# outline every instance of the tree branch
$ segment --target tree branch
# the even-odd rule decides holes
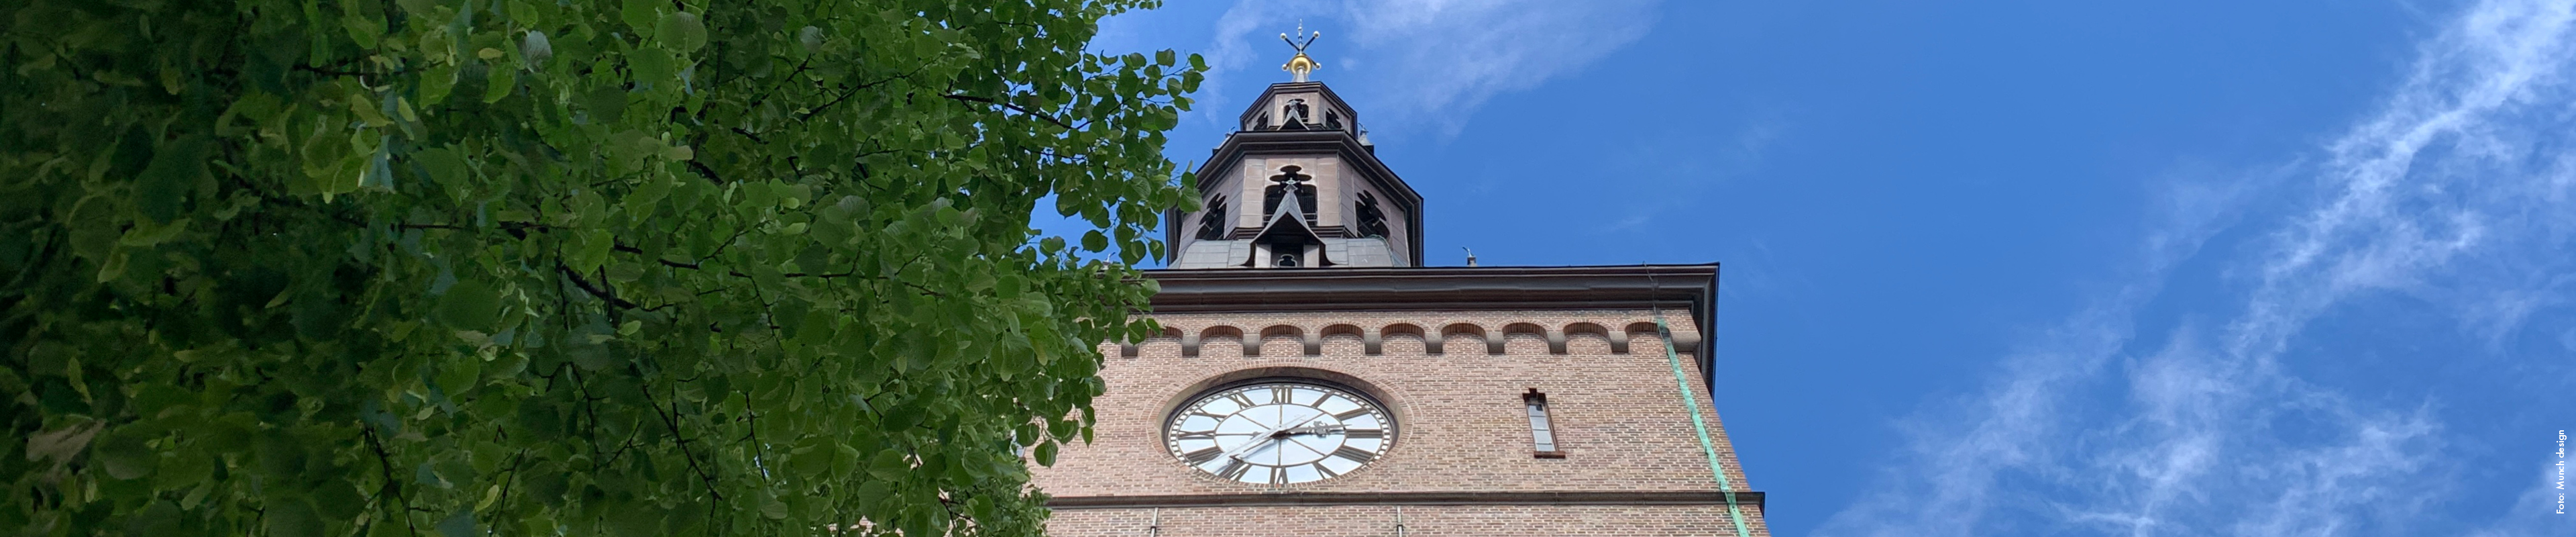
[[[621,309],[630,309],[639,308],[637,304],[618,297],[611,291],[598,287],[561,263],[557,263],[556,268],[558,272],[570,280],[579,288],[591,295]]]
[[[1069,130],[1077,130],[1074,126],[1045,113],[1032,110],[1008,103],[981,97],[959,94],[946,94],[941,97],[953,100],[982,103],[995,105],[1046,121]]]

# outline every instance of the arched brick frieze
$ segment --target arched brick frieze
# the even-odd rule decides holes
[[[1425,331],[1421,326],[1409,323],[1396,323],[1387,325],[1380,329],[1368,343],[1372,347],[1371,354],[1377,354],[1382,352],[1382,344],[1385,340],[1410,338],[1421,343],[1426,354],[1439,354],[1439,345],[1436,340],[1427,336]]]
[[[1165,326],[1154,336],[1141,341],[1117,343],[1121,358],[1137,358],[1144,347],[1168,342],[1177,343],[1182,337],[1182,332],[1175,327]]]
[[[1517,336],[1543,340],[1546,344],[1549,354],[1564,354],[1564,340],[1561,333],[1557,333],[1537,324],[1528,322],[1516,322],[1505,325],[1503,333],[1507,349],[1509,341]]]
[[[1237,341],[1240,347],[1246,340],[1243,331],[1239,328],[1227,325],[1217,325],[1204,328],[1191,336],[1185,337],[1183,344],[1183,355],[1187,357],[1199,356],[1203,346],[1208,340],[1231,338]]]
[[[1627,353],[1627,339],[1624,331],[1614,333],[1602,325],[1590,322],[1575,322],[1565,326],[1561,333],[1569,340],[1588,340],[1597,338],[1605,342],[1612,353]]]
[[[1273,338],[1283,338],[1302,343],[1304,347],[1303,354],[1311,357],[1319,352],[1320,344],[1320,337],[1308,337],[1306,331],[1300,326],[1281,324],[1266,327],[1261,330],[1259,339],[1246,339],[1244,346],[1244,355],[1248,357],[1261,355],[1261,347]]]
[[[1328,344],[1336,342],[1340,345],[1361,344],[1368,355],[1377,355],[1375,340],[1367,330],[1352,324],[1343,323],[1328,325],[1318,332],[1318,340]],[[1320,348],[1312,354],[1321,355]]]
[[[1658,345],[1669,343],[1679,354],[1693,354],[1699,343],[1699,334],[1689,330],[1689,325],[1675,325],[1669,336],[1659,332],[1654,321],[1638,321],[1627,324],[1626,335],[1633,338],[1639,335],[1656,338]],[[1664,341],[1668,336],[1670,341]]]
[[[1464,335],[1472,336],[1484,341],[1488,355],[1499,355],[1504,354],[1504,346],[1503,333],[1496,331],[1489,331],[1485,327],[1472,323],[1461,322],[1445,325],[1441,330],[1441,340],[1445,347],[1446,340],[1453,336]]]

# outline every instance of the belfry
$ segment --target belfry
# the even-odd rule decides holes
[[[1288,82],[1270,85],[1239,118],[1239,126],[1197,172],[1201,210],[1167,215],[1170,268],[1147,272],[1161,287],[1149,313],[1167,329],[1159,338],[1103,344],[1105,394],[1094,400],[1096,441],[1065,446],[1053,467],[1034,468],[1033,484],[1052,496],[1049,534],[1058,536],[1343,535],[1767,535],[1764,494],[1750,489],[1710,397],[1718,265],[1492,266],[1430,267],[1423,261],[1424,199],[1376,155],[1356,109],[1309,74],[1321,65],[1304,51],[1314,38],[1300,30]]]

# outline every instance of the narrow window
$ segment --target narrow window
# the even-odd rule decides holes
[[[1291,99],[1286,107],[1283,123],[1303,128],[1312,122],[1311,109],[1303,99]]]
[[[1525,405],[1532,428],[1535,454],[1536,458],[1564,458],[1564,453],[1558,450],[1554,436],[1551,420],[1548,413],[1545,395],[1533,388],[1524,395]]]
[[[1385,220],[1385,214],[1374,195],[1364,191],[1357,193],[1355,211],[1357,218],[1357,230],[1362,237],[1387,237],[1390,233]]]
[[[1226,220],[1226,213],[1227,209],[1225,197],[1220,195],[1213,198],[1209,203],[1201,219],[1196,237],[1200,240],[1222,240],[1230,230]]]
[[[1302,174],[1300,166],[1290,165],[1280,167],[1281,174],[1269,178],[1274,184],[1265,187],[1262,213],[1265,224],[1277,210],[1283,198],[1293,192],[1299,204],[1302,217],[1311,225],[1316,222],[1317,216],[1318,201],[1316,187],[1307,181],[1314,179],[1311,175]]]

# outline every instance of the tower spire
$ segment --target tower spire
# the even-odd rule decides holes
[[[1289,34],[1281,34],[1281,39],[1290,45],[1297,53],[1282,68],[1292,74],[1293,82],[1309,82],[1309,74],[1321,65],[1306,54],[1307,47],[1322,34],[1319,30],[1308,35],[1300,20],[1297,31],[1297,38],[1291,38]]]

